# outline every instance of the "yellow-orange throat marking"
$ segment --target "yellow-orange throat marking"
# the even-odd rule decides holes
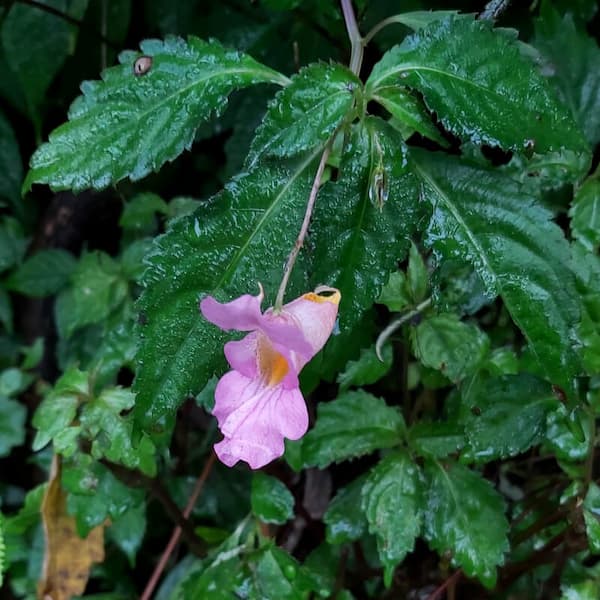
[[[289,369],[289,365],[284,356],[275,350],[268,339],[263,336],[259,336],[257,343],[257,361],[259,371],[262,377],[269,386],[274,386],[280,383],[288,373]]]
[[[329,302],[335,304],[339,304],[341,297],[340,291],[336,291],[330,295],[326,296],[318,294],[314,292],[310,292],[303,295],[302,298],[309,301],[318,303],[322,303]]]

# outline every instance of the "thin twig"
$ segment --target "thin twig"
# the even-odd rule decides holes
[[[172,535],[143,592],[139,600],[150,600],[153,592],[165,568],[168,561],[178,542],[182,532],[181,527],[177,526],[173,531]],[[197,481],[187,504],[183,512],[183,516],[188,519],[195,505],[214,464],[216,456],[213,451],[208,459]]]
[[[398,330],[403,325],[419,314],[431,305],[432,299],[428,298],[415,307],[414,309],[406,313],[391,323],[382,331],[378,337],[375,348],[377,357],[383,362],[382,351],[383,346],[394,332]]]
[[[50,5],[44,4],[36,0],[16,0],[17,3],[27,5],[53,15],[82,30],[88,32],[113,49],[118,50],[119,46],[104,36],[94,28],[89,26],[81,20],[77,19],[62,11],[57,9]]]
[[[363,41],[360,34],[352,5],[351,0],[341,0],[341,4],[348,36],[351,43],[351,58],[349,67],[352,72],[358,76],[361,68],[363,57]]]
[[[300,251],[303,246],[310,222],[312,214],[326,164],[331,151],[331,141],[326,147],[321,157],[320,161],[311,189],[303,222],[299,234],[286,262],[283,277],[277,295],[275,303],[275,310],[280,310],[283,305],[283,301],[287,285],[297,257]]]
[[[433,592],[426,600],[438,600],[446,589],[457,582],[461,578],[463,574],[462,569],[458,569],[437,588]]]

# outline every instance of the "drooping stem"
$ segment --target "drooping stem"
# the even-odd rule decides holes
[[[383,346],[394,332],[398,330],[404,324],[409,321],[431,305],[432,299],[428,298],[422,302],[413,309],[403,315],[388,325],[380,334],[377,340],[375,348],[377,357],[383,362],[382,351]]]
[[[177,526],[173,531],[172,535],[144,590],[139,600],[150,600],[154,590],[164,570],[171,555],[176,547],[182,532],[181,526]],[[189,518],[213,466],[216,458],[215,454],[211,453],[197,481],[183,513],[184,518]]]
[[[341,4],[348,36],[351,43],[351,58],[349,67],[354,74],[359,75],[360,69],[362,64],[364,47],[362,38],[359,31],[351,0],[341,0]]]
[[[276,311],[281,310],[285,293],[289,279],[298,255],[304,243],[310,222],[316,199],[323,175],[325,167],[331,151],[331,141],[326,147],[321,157],[319,164],[311,189],[302,225],[298,236],[286,262],[283,277],[277,295],[274,307]]]

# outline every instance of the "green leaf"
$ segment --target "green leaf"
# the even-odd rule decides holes
[[[20,201],[20,190],[23,174],[23,170],[19,147],[15,134],[10,123],[0,110],[0,164],[3,168],[0,172],[0,200],[5,199],[10,201],[14,206]]]
[[[25,98],[27,111],[34,120],[39,122],[39,109],[46,100],[46,91],[66,59],[72,46],[77,30],[58,16],[37,8],[15,3],[4,20],[1,33],[1,39],[7,61],[20,84]],[[46,0],[46,4],[62,13],[67,12],[68,4],[67,0]]]
[[[586,143],[569,114],[554,98],[549,86],[535,70],[533,64],[523,57],[515,38],[502,32],[494,32],[488,22],[467,17],[451,17],[442,21],[436,21],[405,39],[403,43],[391,49],[374,68],[367,82],[367,97],[377,96],[379,88],[395,85],[409,86],[421,92],[429,109],[435,112],[445,127],[457,135],[475,141],[518,151],[534,149],[537,154],[567,147],[584,154],[588,152]]]
[[[102,321],[125,299],[128,289],[127,283],[121,273],[119,265],[107,254],[100,252],[93,252],[83,255],[71,277],[72,286],[66,289],[58,296],[55,307],[57,326],[61,337],[68,338],[78,329],[86,325]]]
[[[583,505],[584,509],[583,514],[590,550],[595,554],[600,554],[600,487],[593,482],[589,486]]]
[[[361,505],[361,495],[363,486],[367,476],[365,475],[359,477],[337,492],[323,517],[323,521],[326,525],[326,535],[328,543],[338,545],[358,540],[367,532],[367,519]]]
[[[137,553],[142,543],[146,529],[146,504],[143,502],[137,506],[132,507],[114,521],[111,524],[107,531],[108,535],[123,552],[127,557],[132,568],[135,567],[135,561]]]
[[[43,400],[33,416],[32,425],[38,430],[33,441],[32,448],[34,452],[43,448],[56,436],[68,427],[74,419],[77,412],[78,398],[73,395],[68,395],[52,394]]]
[[[167,204],[161,197],[156,194],[148,192],[139,194],[126,203],[119,221],[120,226],[127,230],[131,230],[135,232],[154,232],[157,226],[156,213],[167,214],[169,209]]]
[[[23,294],[34,297],[41,297],[57,293],[67,283],[77,264],[75,258],[68,252],[58,249],[49,249],[37,252],[20,265],[15,272],[11,274],[6,283],[8,288]]]
[[[418,249],[415,244],[411,242],[409,252],[409,256],[407,272],[407,280],[413,303],[418,304],[425,299],[429,282],[429,276],[427,267]]]
[[[509,548],[507,537],[508,523],[504,515],[504,503],[501,496],[496,492],[489,482],[476,473],[459,464],[451,463],[444,467],[436,462],[427,462],[425,468],[427,487],[424,492],[426,503],[424,514],[424,536],[432,548],[442,554],[450,551],[453,564],[461,567],[468,577],[477,577],[487,588],[492,588],[496,580],[496,567],[504,563],[504,554]]]
[[[571,583],[567,585],[561,585],[561,592],[562,594],[560,600],[596,600],[600,595],[600,582],[590,579],[585,581],[576,583]]]
[[[197,127],[213,114],[219,115],[226,106],[227,96],[235,89],[257,83],[266,82],[283,84],[288,82],[283,76],[243,54],[228,50],[215,41],[205,42],[190,35],[187,42],[177,37],[141,41],[141,53],[126,51],[119,56],[121,64],[103,71],[103,81],[85,82],[82,86],[83,94],[73,104],[69,112],[69,121],[50,133],[49,141],[37,150],[31,160],[31,169],[25,180],[24,189],[28,190],[32,183],[47,183],[54,189],[71,189],[77,191],[87,188],[101,189],[126,177],[137,181],[191,147]],[[151,65],[145,75],[134,74],[135,62],[143,56],[149,57]]]
[[[411,337],[415,355],[424,365],[440,371],[452,381],[457,382],[472,374],[479,367],[489,350],[489,340],[486,334],[475,325],[461,322],[457,315],[450,313],[430,316],[420,322],[411,332]]]
[[[362,506],[369,524],[369,531],[375,534],[380,558],[385,568],[384,581],[387,587],[391,584],[394,569],[414,547],[415,540],[421,531],[420,491],[419,470],[405,451],[389,455],[375,466],[370,472],[362,489]]]
[[[360,356],[357,360],[348,362],[344,370],[338,376],[337,381],[340,385],[340,390],[344,391],[353,386],[356,387],[372,384],[378,381],[388,373],[391,367],[393,358],[392,348],[389,345],[383,348],[383,361],[379,360],[373,347],[362,349]]]
[[[13,311],[10,296],[6,290],[2,287],[0,287],[0,323],[5,329],[6,333],[11,334],[13,331]]]
[[[397,132],[381,119],[368,118],[353,128],[343,157],[338,180],[325,184],[319,195],[312,227],[315,246],[314,255],[315,270],[312,279],[315,285],[325,282],[339,289],[342,295],[339,317],[342,339],[360,319],[367,309],[375,302],[388,278],[389,273],[395,269],[398,261],[404,257],[408,246],[408,239],[422,217],[422,204],[415,201],[418,196],[418,185],[409,165],[406,146]]]
[[[444,147],[447,143],[435,125],[422,102],[407,89],[390,85],[379,87],[370,99],[380,104],[388,111],[395,121],[390,124],[397,126],[401,124],[405,139],[416,132],[437,142]]]
[[[476,377],[465,385],[462,391],[462,404],[463,418],[468,444],[461,454],[461,460],[466,461],[484,462],[511,457],[526,451],[532,446],[540,443],[543,439],[546,427],[547,414],[556,406],[557,400],[550,384],[526,373],[487,379]]]
[[[383,287],[377,302],[386,305],[390,311],[399,312],[407,308],[412,302],[409,288],[405,273],[401,270],[390,274],[388,282]]]
[[[27,245],[27,241],[24,236],[20,225],[14,218],[6,217],[0,220],[0,273],[12,267],[20,262],[25,252]]]
[[[583,28],[579,28],[575,25],[572,15],[568,14],[561,18],[555,10],[546,2],[540,18],[535,21],[535,33],[534,44],[550,62],[551,80],[559,97],[570,110],[592,147],[600,141],[600,49],[596,41]]]
[[[567,390],[571,389],[572,379],[579,371],[579,360],[576,352],[577,340],[573,329],[579,318],[580,310],[573,274],[569,268],[570,256],[569,246],[560,228],[552,221],[550,212],[538,205],[525,189],[505,175],[468,166],[449,158],[427,158],[421,153],[418,170],[427,186],[427,196],[434,205],[434,212],[426,237],[427,244],[432,247],[439,261],[456,258],[471,263],[483,281],[490,295],[500,294],[513,320],[524,334],[534,355],[550,380]]]
[[[12,448],[23,444],[25,440],[25,424],[27,413],[25,406],[16,401],[0,395],[0,457],[8,456]]]
[[[443,458],[459,452],[465,444],[465,439],[464,428],[457,423],[451,422],[418,422],[410,428],[408,435],[411,447],[418,453],[424,456],[430,456],[436,458]]]
[[[273,166],[266,164],[235,179],[211,201],[203,204],[192,214],[174,221],[166,234],[157,240],[153,254],[148,257],[149,266],[144,277],[145,289],[138,304],[142,314],[142,342],[138,356],[140,363],[134,387],[138,393],[135,411],[137,420],[146,428],[163,429],[169,425],[158,421],[172,419],[175,409],[188,395],[197,393],[214,373],[221,370],[224,362],[222,347],[228,336],[202,318],[198,310],[198,299],[208,294],[226,302],[242,294],[258,292],[258,282],[262,283],[268,298],[273,298],[280,282],[283,264],[297,236],[316,169],[315,161],[321,149],[301,160]],[[290,293],[307,291],[300,260],[292,276]]]
[[[257,131],[248,156],[247,163],[250,167],[254,166],[259,158],[293,156],[313,148],[328,140],[344,121],[351,121],[354,114],[353,109],[356,103],[355,95],[360,92],[361,81],[345,67],[335,64],[314,64],[306,67],[293,77],[289,86],[279,92],[269,107],[262,124]]]
[[[291,493],[285,485],[278,479],[258,472],[253,474],[251,496],[251,504],[253,513],[263,522],[268,523],[282,524],[291,519],[294,514],[294,499]]]
[[[345,392],[333,401],[319,404],[317,410],[317,419],[314,427],[301,441],[303,465],[324,468],[332,463],[363,455],[378,449],[392,447],[400,443],[405,426],[402,416],[398,410],[389,406],[382,400],[362,390]]]
[[[579,241],[588,251],[595,252],[600,244],[600,179],[597,177],[589,177],[577,191],[572,204],[569,210],[569,215],[571,218],[571,230],[573,237]]]
[[[587,456],[590,447],[589,438],[590,427],[589,416],[578,410],[568,410],[563,404],[559,404],[555,410],[548,413],[546,427],[546,438],[557,458],[566,461],[583,461]]]

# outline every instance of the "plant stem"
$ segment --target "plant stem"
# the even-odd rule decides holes
[[[331,140],[330,143],[326,146],[321,158],[311,189],[302,225],[298,236],[285,264],[284,273],[277,295],[274,307],[276,311],[281,310],[287,285],[297,257],[303,245],[309,226],[312,213],[326,164],[331,151]]]
[[[427,600],[438,600],[442,595],[444,591],[455,584],[461,578],[463,574],[462,569],[458,569],[435,590],[434,590],[432,594],[428,596]]]
[[[377,357],[383,362],[383,359],[381,351],[383,346],[394,332],[398,330],[401,326],[430,306],[432,302],[431,297],[422,302],[413,309],[400,317],[391,323],[382,331],[378,337],[375,348]]]
[[[178,542],[182,532],[181,527],[177,526],[174,530],[168,543],[147,584],[139,600],[150,600],[153,592],[165,568],[168,561]],[[200,475],[197,480],[191,495],[183,512],[183,517],[188,519],[208,477],[214,464],[216,456],[213,451],[208,459]]]
[[[359,31],[351,0],[341,0],[341,5],[348,35],[351,45],[351,58],[349,67],[352,72],[358,76],[362,65],[364,47],[362,38]]]

